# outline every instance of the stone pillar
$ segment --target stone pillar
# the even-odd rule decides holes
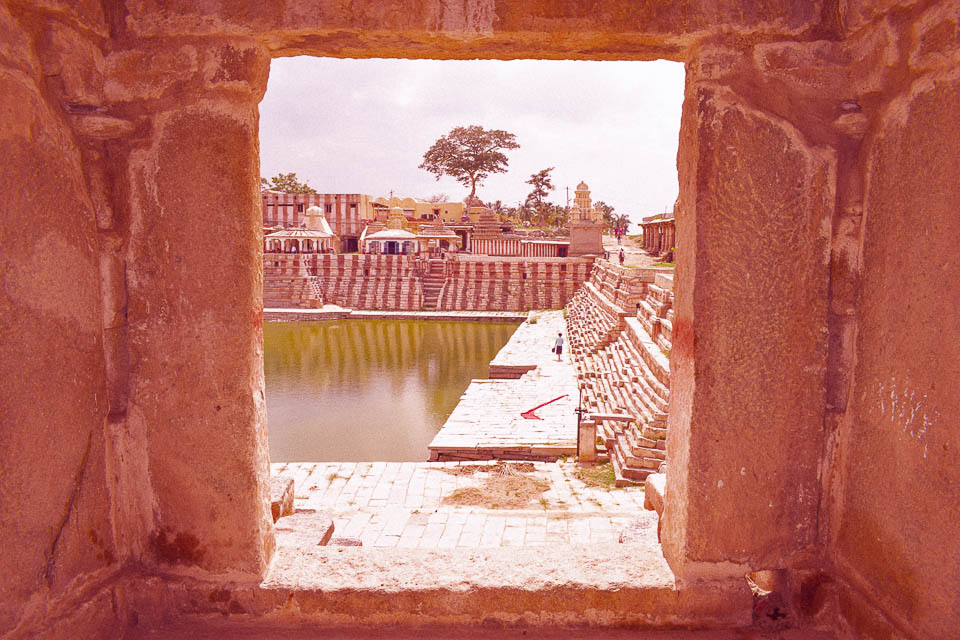
[[[679,163],[681,215],[677,220],[676,292],[668,441],[670,454],[663,533],[664,554],[680,579],[742,577],[747,570],[801,566],[810,559],[817,534],[818,478],[825,404],[824,381],[826,362],[829,247],[836,177],[833,152],[810,145],[790,123],[749,107],[729,89],[689,79],[682,120]]]
[[[103,62],[88,30],[69,27],[70,17],[55,22],[47,34],[52,42],[40,63],[34,50],[35,28],[22,29],[0,3],[0,93],[4,107],[0,111],[0,203],[0,429],[0,530],[4,548],[0,555],[0,637],[49,637],[38,629],[52,617],[68,615],[71,601],[86,588],[87,610],[68,621],[74,637],[120,635],[122,630],[95,629],[113,615],[109,597],[95,586],[117,560],[105,433],[112,393],[104,336],[118,324],[116,308],[114,293],[122,289],[122,264],[108,258],[100,245],[98,222],[108,222],[112,212],[88,190],[81,154],[70,126],[91,130],[106,119],[66,114],[66,105],[90,85],[71,86],[70,80],[98,74]],[[101,290],[101,270],[109,277]]]
[[[129,292],[130,362],[129,429],[144,435],[152,492],[152,524],[144,550],[144,560],[169,568],[187,567],[257,579],[263,574],[273,548],[262,360],[262,216],[260,210],[257,105],[265,89],[269,58],[257,45],[232,40],[195,43],[198,51],[186,55],[183,64],[167,63],[184,75],[189,90],[166,93],[146,84],[157,79],[133,73],[112,78],[135,96],[160,97],[148,128],[130,149],[126,166],[129,218],[127,244]],[[157,52],[139,49],[122,53],[131,59],[119,69],[134,70]],[[188,222],[201,211],[204,217],[203,234]],[[198,57],[204,64],[188,64]]]
[[[596,441],[596,423],[592,421],[581,421],[578,430],[578,462],[593,462],[597,460]]]

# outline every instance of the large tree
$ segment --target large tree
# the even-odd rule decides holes
[[[476,125],[465,127],[456,127],[436,141],[424,155],[424,161],[419,167],[433,173],[438,180],[444,175],[449,175],[465,186],[470,186],[469,201],[475,197],[477,185],[482,183],[490,174],[506,172],[508,161],[506,155],[501,151],[520,147],[513,134],[502,130],[488,130]]]
[[[317,193],[317,191],[311,187],[305,182],[300,182],[297,177],[296,173],[291,172],[286,174],[281,173],[275,176],[268,181],[261,177],[261,186],[262,188],[285,193]]]
[[[549,193],[555,188],[551,180],[550,173],[555,167],[549,167],[531,175],[531,178],[525,182],[532,185],[532,191],[527,195],[526,203],[536,211],[541,225],[546,224],[549,211],[549,205],[545,200]]]

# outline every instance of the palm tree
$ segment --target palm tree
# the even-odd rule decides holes
[[[618,240],[618,245],[622,237],[626,234],[631,222],[628,216],[624,214],[612,214],[611,219],[613,231]]]

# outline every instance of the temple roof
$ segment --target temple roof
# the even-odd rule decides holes
[[[458,238],[459,236],[454,231],[447,228],[438,228],[429,226],[420,230],[416,237],[423,238]]]
[[[265,238],[278,239],[286,238],[301,239],[325,239],[334,237],[334,234],[316,230],[300,227],[296,228],[285,229],[266,235]]]
[[[400,229],[392,229],[388,228],[381,231],[365,236],[365,240],[397,240],[413,240],[417,238],[416,234]]]

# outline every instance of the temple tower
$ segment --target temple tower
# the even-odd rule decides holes
[[[569,226],[570,230],[570,244],[569,255],[573,256],[592,255],[599,255],[603,252],[602,243],[602,223],[598,218],[598,214],[593,208],[588,185],[581,181],[576,187],[573,207],[571,211]]]

